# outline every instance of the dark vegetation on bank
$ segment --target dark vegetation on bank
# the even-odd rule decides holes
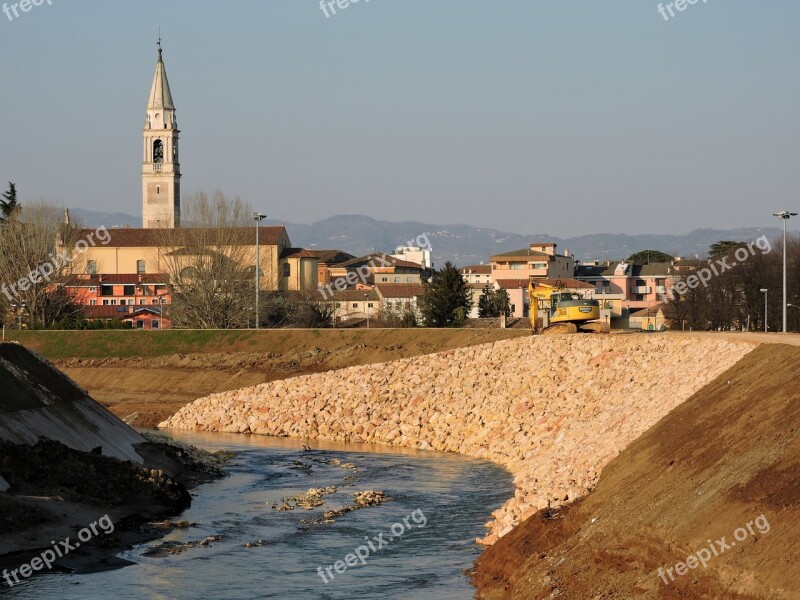
[[[143,437],[99,405],[69,378],[32,352],[19,344],[1,344],[0,349],[0,568],[14,569],[29,563],[57,541],[76,538],[78,532],[105,517],[113,526],[113,531],[97,534],[56,561],[53,569],[78,571],[110,568],[123,563],[108,550],[120,550],[133,544],[164,535],[165,525],[152,523],[181,513],[192,504],[189,488],[225,475],[221,467],[226,457],[213,455],[190,447],[176,446],[159,437]]]

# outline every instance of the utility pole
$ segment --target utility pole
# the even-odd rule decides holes
[[[260,287],[260,275],[261,271],[260,266],[260,222],[267,217],[267,215],[259,212],[252,214],[257,224],[256,231],[256,259],[255,263],[256,271],[255,284],[256,288],[255,293],[255,329],[259,330],[259,317]]]
[[[765,313],[764,320],[765,318],[764,325],[764,332],[767,333],[768,331],[768,289],[763,288],[759,290],[764,294],[765,301],[764,299],[764,315]]]
[[[782,329],[783,333],[787,333],[787,221],[793,216],[797,216],[797,213],[786,211],[777,212],[772,215],[781,219],[783,223],[783,308],[783,314]]]

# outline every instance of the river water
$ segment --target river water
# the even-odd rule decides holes
[[[56,574],[31,580],[8,591],[4,597],[23,599],[105,600],[111,598],[174,600],[216,599],[347,600],[375,598],[457,600],[472,598],[474,590],[461,570],[470,568],[480,551],[474,539],[485,534],[484,522],[514,491],[510,474],[494,464],[453,455],[353,444],[318,443],[304,453],[300,441],[251,436],[174,433],[175,439],[213,451],[227,448],[238,453],[227,467],[232,477],[193,489],[193,505],[182,517],[198,525],[169,533],[165,538],[135,548],[121,555],[136,564],[119,570],[85,575]],[[365,490],[385,491],[393,500],[349,513],[330,523],[303,525],[302,521],[321,517],[323,511],[353,504],[353,493]],[[339,491],[324,498],[325,506],[310,510],[277,511],[273,507],[285,498],[316,488],[336,486]],[[172,556],[154,558],[143,555],[165,541],[191,541],[221,534],[222,540]],[[365,560],[348,567],[346,560],[358,548]],[[247,548],[245,544],[264,540],[264,545]],[[343,466],[346,462],[356,466],[355,470]]]

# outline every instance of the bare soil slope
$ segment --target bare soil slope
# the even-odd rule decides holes
[[[658,423],[607,466],[592,494],[565,509],[540,511],[484,553],[476,564],[475,580],[479,598],[571,599],[670,598],[712,599],[800,598],[800,438],[800,349],[782,345],[763,345]],[[676,564],[711,547],[706,568],[699,564],[681,576]]]
[[[332,329],[320,330],[212,331],[21,332],[19,340],[48,358],[115,414],[129,423],[141,427],[153,427],[195,399],[214,393],[243,388],[307,373],[321,372],[350,366],[371,364],[528,335],[528,330],[475,329]]]

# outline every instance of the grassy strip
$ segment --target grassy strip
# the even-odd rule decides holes
[[[436,330],[428,329],[331,329],[327,330],[226,330],[108,331],[6,331],[6,341],[16,341],[52,360],[75,358],[144,357],[142,358],[197,353],[264,352],[283,353],[301,346],[333,349],[346,344],[365,344],[377,346],[422,342],[449,348],[494,341],[531,334],[525,330],[451,329]]]

